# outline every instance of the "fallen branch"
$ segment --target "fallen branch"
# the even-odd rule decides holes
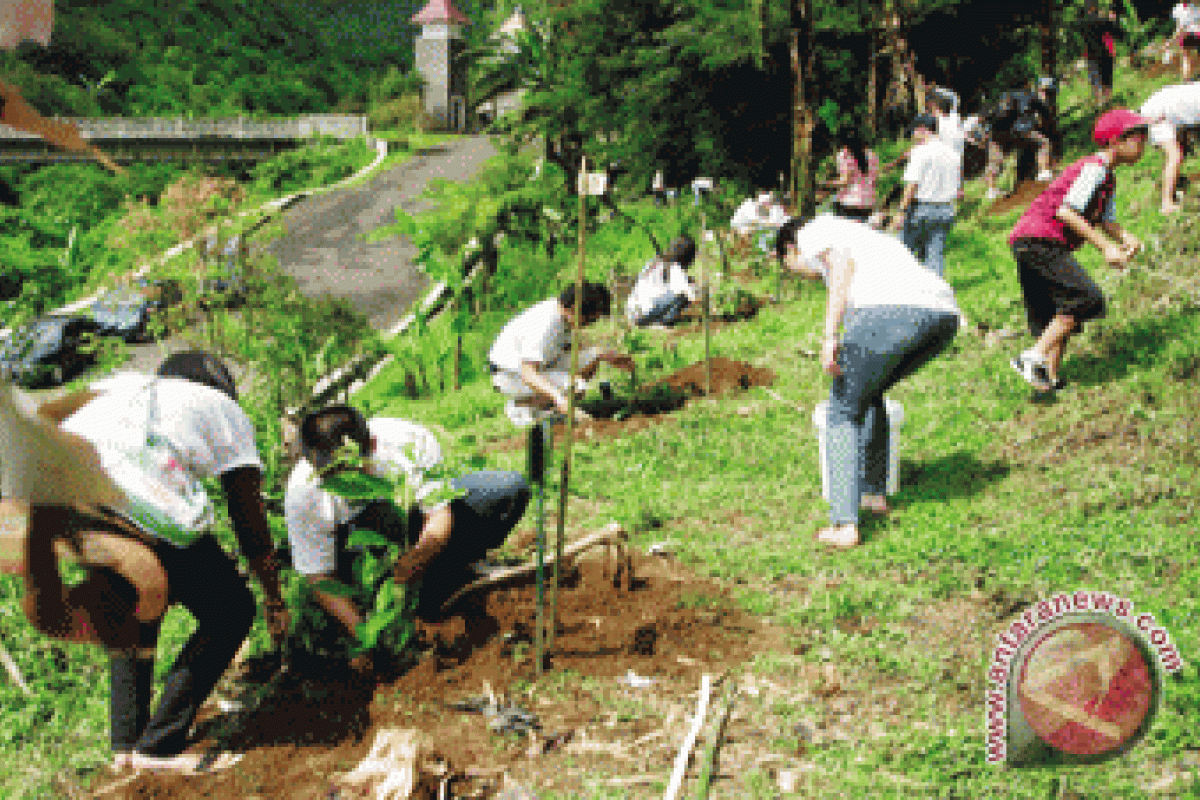
[[[4,647],[0,644],[0,661],[3,665],[10,678],[21,690],[27,696],[32,696],[32,691],[24,679],[15,661]]]
[[[702,727],[707,713],[712,687],[712,676],[706,673],[702,677],[700,696],[695,717],[692,724],[676,757],[670,782],[664,795],[664,800],[675,800],[679,793],[695,742]]]
[[[623,555],[626,550],[627,532],[616,522],[609,524],[604,530],[591,534],[568,546],[562,551],[563,566],[570,566],[579,555],[587,550],[600,545],[616,546],[618,553],[618,558],[623,560]],[[459,589],[443,603],[442,608],[448,608],[462,596],[478,589],[507,582],[522,577],[534,574],[538,568],[535,561],[518,566],[499,570],[478,579]],[[555,556],[549,555],[544,562],[547,567],[555,562]]]

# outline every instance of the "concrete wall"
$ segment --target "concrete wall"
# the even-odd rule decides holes
[[[466,124],[467,92],[466,64],[460,58],[456,65],[455,61],[465,50],[465,43],[458,39],[419,37],[415,43],[415,61],[416,67],[425,80],[424,100],[425,110],[437,123],[439,127],[448,130],[463,130]],[[456,110],[453,100],[461,97],[456,120],[451,118]]]

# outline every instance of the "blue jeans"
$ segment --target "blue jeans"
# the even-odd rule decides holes
[[[903,240],[905,245],[924,266],[940,276],[944,276],[944,250],[945,242],[954,219],[954,203],[927,203],[918,201],[905,219],[903,230]]]
[[[652,324],[673,325],[679,318],[683,310],[688,304],[687,296],[680,294],[663,297],[656,301],[651,308],[635,320],[636,326],[647,326]]]
[[[836,525],[856,522],[862,494],[884,494],[888,459],[888,425],[883,401],[884,393],[944,350],[957,334],[959,319],[955,313],[914,307],[875,307],[850,310],[845,322],[845,332],[838,356],[842,376],[834,378],[830,390],[826,431],[826,448],[831,522]]]

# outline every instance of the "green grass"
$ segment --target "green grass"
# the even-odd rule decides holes
[[[771,367],[778,377],[772,391],[693,401],[657,426],[612,441],[575,443],[569,528],[592,528],[617,518],[631,528],[636,546],[669,539],[690,568],[730,585],[745,608],[788,627],[797,642],[795,653],[762,653],[754,671],[780,682],[827,663],[838,666],[850,695],[878,710],[885,688],[896,702],[875,738],[821,741],[806,748],[796,790],[804,797],[1140,797],[1172,770],[1185,775],[1163,790],[1178,797],[1198,790],[1181,759],[1200,748],[1200,672],[1193,663],[1168,681],[1166,699],[1148,739],[1123,758],[1096,767],[1038,771],[1007,771],[985,764],[982,696],[991,638],[1012,606],[1060,591],[1091,587],[1127,597],[1168,628],[1181,654],[1200,647],[1200,578],[1195,541],[1200,427],[1195,409],[1200,327],[1194,285],[1199,276],[1189,222],[1158,217],[1156,197],[1162,159],[1152,149],[1141,163],[1119,171],[1118,219],[1147,242],[1160,242],[1125,275],[1106,268],[1094,251],[1082,250],[1079,258],[1107,292],[1110,311],[1073,342],[1062,371],[1070,387],[1054,399],[1036,400],[1006,364],[1028,341],[1014,263],[1004,240],[1018,212],[995,218],[975,214],[983,187],[971,186],[948,246],[947,275],[971,324],[1021,332],[996,344],[964,330],[949,351],[890,393],[905,409],[896,511],[885,521],[864,520],[864,546],[833,554],[815,546],[810,533],[825,520],[810,409],[827,394],[828,379],[809,355],[819,337],[826,292],[815,284],[787,283],[783,303],[766,307],[753,320],[720,329],[713,337],[713,353]],[[53,773],[91,769],[106,757],[106,679],[102,657],[94,649],[61,647],[65,660],[18,618],[15,585],[5,578],[0,632],[37,688],[32,700],[1,683],[0,785],[5,796],[43,796]],[[476,321],[464,344],[469,367],[463,391],[409,398],[401,391],[404,362],[389,369],[355,399],[374,411],[439,425],[462,447],[487,449],[493,466],[524,469],[524,453],[490,447],[515,435],[479,366],[489,343],[510,312],[493,311]],[[644,332],[633,341],[643,382],[703,357],[701,338]],[[588,274],[606,275],[610,265],[636,268],[647,255],[644,233],[597,235]],[[824,712],[824,700],[772,702],[762,716],[775,721],[778,747],[797,747],[790,723]],[[739,797],[776,797],[773,775],[759,767],[740,776]],[[536,686],[549,696],[566,695],[585,677],[550,674]],[[1119,72],[1118,94],[1142,99],[1153,87]],[[595,775],[586,780],[588,797],[631,796]],[[611,320],[589,332],[589,337],[630,343]],[[435,352],[446,354],[450,333],[434,325]],[[1064,108],[1080,101],[1078,81],[1065,92]],[[772,277],[747,287],[759,295],[775,289]],[[178,647],[183,630],[164,635],[164,648]],[[695,594],[686,603],[703,608],[710,598]],[[627,384],[619,373],[606,375],[618,389]]]

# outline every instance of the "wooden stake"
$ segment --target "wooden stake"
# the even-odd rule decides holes
[[[710,315],[710,295],[707,263],[708,258],[701,256],[702,304],[702,310],[705,351],[705,396],[710,397],[712,393],[711,350]],[[705,212],[701,212],[701,229],[696,253],[700,253],[705,243],[705,236],[707,228]]]
[[[677,755],[671,779],[664,796],[663,800],[675,800],[679,794],[694,744],[703,725],[707,713],[712,687],[712,676],[706,673],[702,677],[701,689],[696,713],[691,726]]]
[[[709,739],[701,760],[701,772],[699,778],[700,785],[698,789],[697,800],[707,800],[713,772],[716,768],[717,755],[726,725],[737,696],[737,684],[731,682],[725,702],[722,709],[718,715],[716,724],[712,735]]]
[[[557,523],[549,637],[549,648],[553,648],[557,629],[560,571],[565,533],[565,524],[568,505],[568,491],[574,428],[576,384],[579,361],[580,331],[582,316],[586,235],[586,206],[587,186],[581,182],[577,187],[579,198],[579,236],[578,245],[579,255],[573,312],[571,355],[567,389],[568,403],[565,427],[565,442],[560,477],[558,517]],[[586,183],[587,161],[585,155],[581,160],[580,174]]]
[[[3,665],[10,678],[20,689],[27,696],[32,696],[32,692],[19,669],[15,661],[4,647],[0,644],[0,661]]]

